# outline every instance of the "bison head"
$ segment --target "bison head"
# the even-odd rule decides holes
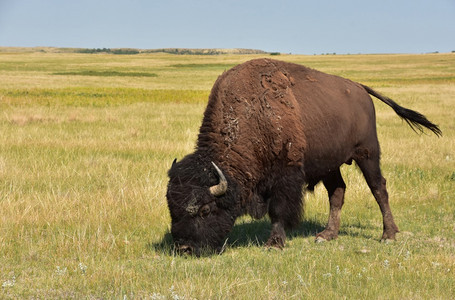
[[[233,190],[225,176],[216,164],[197,155],[191,155],[178,162],[174,162],[169,172],[169,181],[167,193],[167,199],[172,221],[171,233],[175,243],[181,253],[199,255],[201,248],[211,248],[220,252],[227,235],[233,227],[237,214]]]

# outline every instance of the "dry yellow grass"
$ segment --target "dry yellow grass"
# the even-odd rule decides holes
[[[289,234],[285,251],[266,251],[261,247],[270,229],[267,220],[253,221],[248,218],[240,219],[230,236],[226,252],[221,256],[187,259],[173,255],[169,230],[170,222],[165,197],[168,169],[173,160],[192,152],[211,84],[225,68],[258,56],[176,56],[160,54],[125,56],[60,53],[11,53],[0,53],[0,250],[0,298],[62,298],[225,299],[280,299],[387,298],[391,299],[450,298],[455,287],[455,187],[455,121],[453,114],[455,107],[455,55],[280,56],[280,59],[296,62],[366,83],[404,106],[418,110],[440,125],[444,135],[440,139],[430,135],[417,135],[386,106],[376,101],[378,128],[383,155],[382,162],[397,223],[402,232],[394,244],[378,243],[382,228],[380,212],[361,175],[354,166],[342,168],[348,187],[339,240],[324,244],[314,244],[312,235],[326,224],[328,205],[324,188],[317,187],[315,193],[306,195],[305,219],[297,230]],[[112,71],[111,76],[62,76],[56,72],[91,71]],[[158,77],[137,77],[119,76],[124,72],[156,73]]]

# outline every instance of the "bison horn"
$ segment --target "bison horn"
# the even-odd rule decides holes
[[[175,158],[172,163],[171,169],[174,167],[177,161],[177,158]]]
[[[217,172],[217,173],[219,177],[219,184],[215,185],[210,187],[210,193],[214,196],[221,196],[225,194],[227,190],[228,186],[227,180],[222,172],[214,162],[212,162],[212,164]]]

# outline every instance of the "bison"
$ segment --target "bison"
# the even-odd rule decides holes
[[[180,253],[200,255],[200,249],[206,247],[220,251],[237,218],[245,213],[259,219],[268,213],[272,224],[271,234],[265,246],[283,248],[285,243],[285,230],[299,223],[303,208],[302,194],[304,189],[313,190],[315,185],[322,181],[328,192],[330,207],[328,222],[324,230],[316,235],[316,241],[337,239],[346,185],[340,172],[340,165],[356,162],[379,206],[383,217],[383,229],[382,240],[394,240],[398,229],[391,212],[385,180],[380,171],[380,150],[377,136],[374,106],[370,94],[388,105],[415,130],[422,131],[424,126],[440,137],[441,130],[420,113],[403,107],[369,87],[338,76],[330,75],[301,65],[269,59],[255,59],[239,65],[223,73],[216,81],[211,91],[198,137],[195,152],[174,163],[168,173],[169,179],[166,198],[172,221],[171,232],[175,244]]]

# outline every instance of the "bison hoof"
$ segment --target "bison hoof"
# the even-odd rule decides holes
[[[284,241],[282,238],[278,237],[272,237],[271,236],[265,245],[266,248],[273,248],[282,250],[284,247],[285,242]]]
[[[325,230],[321,232],[316,235],[316,242],[318,243],[328,241],[335,239],[337,239],[338,235],[338,233],[337,231],[325,229]]]
[[[318,236],[317,238],[316,236],[315,243],[322,243],[327,242],[327,239],[324,238],[320,236]]]
[[[275,245],[276,246],[266,245],[265,244],[264,249],[269,252],[272,251],[283,251],[284,249],[285,248],[277,246]]]

